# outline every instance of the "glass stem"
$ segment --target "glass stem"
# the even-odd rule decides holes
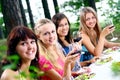
[[[114,34],[112,32],[111,34],[114,39]]]

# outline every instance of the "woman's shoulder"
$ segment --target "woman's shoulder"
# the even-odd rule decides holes
[[[84,31],[80,31],[81,34],[83,35],[87,35]]]
[[[5,69],[2,74],[1,76],[1,80],[11,80],[11,77],[15,75],[16,75],[16,71],[14,71],[10,69]]]
[[[89,36],[83,31],[80,31],[82,35],[81,35],[83,39],[87,40],[88,38],[89,40]]]

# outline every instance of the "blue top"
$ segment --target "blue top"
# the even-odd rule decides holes
[[[83,44],[82,47],[82,52],[84,52],[84,54],[81,54],[81,55],[80,61],[83,62],[81,61],[86,61],[92,59],[93,57],[93,56],[90,52],[89,53],[87,49]]]
[[[63,47],[63,51],[65,56],[72,50],[72,46],[70,44],[69,46],[65,46]],[[75,63],[75,65],[72,70],[72,71],[76,71],[80,70],[81,66],[80,67],[80,63],[78,59]]]

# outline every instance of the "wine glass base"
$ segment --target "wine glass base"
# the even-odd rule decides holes
[[[114,41],[118,39],[117,37],[113,37],[110,41]]]

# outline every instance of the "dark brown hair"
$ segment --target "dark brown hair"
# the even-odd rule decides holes
[[[8,47],[7,52],[7,57],[13,56],[16,55],[19,57],[18,62],[17,61],[16,65],[15,69],[12,70],[17,70],[21,65],[21,59],[17,52],[16,51],[16,47],[19,42],[28,39],[26,38],[34,39],[36,43],[37,44],[37,37],[34,33],[33,31],[28,28],[24,26],[17,26],[13,28],[8,36],[7,41],[7,49]],[[38,65],[38,61],[35,60],[38,60],[39,55],[38,57],[39,54],[38,45],[37,46],[37,51],[36,56],[34,60],[32,60],[31,65],[35,66],[36,65],[37,66]],[[11,64],[14,63],[10,60],[7,61]]]
[[[56,14],[52,17],[52,20],[56,27],[56,31],[58,28],[59,27],[59,24],[62,19],[66,18],[68,22],[69,26],[70,27],[70,23],[68,19],[63,13],[58,13]],[[65,36],[65,39],[68,43],[71,43],[70,28],[69,29],[67,36]],[[62,41],[60,40],[59,36],[58,36],[58,40],[62,46],[65,46]],[[59,35],[57,34],[57,35]]]

